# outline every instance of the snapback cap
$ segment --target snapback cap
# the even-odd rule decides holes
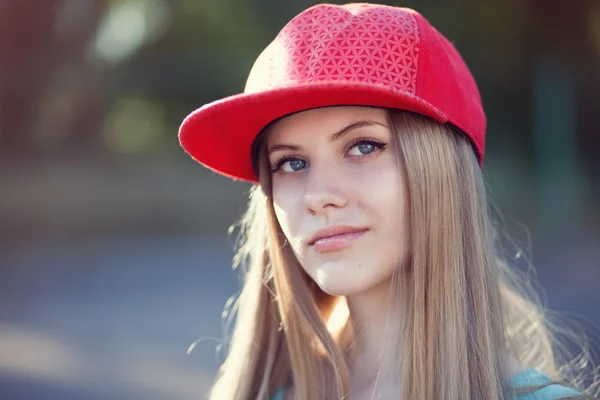
[[[191,157],[210,169],[228,177],[254,183],[258,181],[252,166],[251,153],[252,144],[258,133],[274,120],[293,113],[314,108],[339,105],[357,105],[405,110],[425,115],[443,124],[450,123],[462,131],[470,139],[481,166],[484,156],[486,119],[476,82],[456,48],[419,13],[411,9],[380,5],[362,3],[342,5],[319,4],[304,11],[291,20],[257,58],[251,70],[243,93],[212,102],[194,111],[186,117],[179,129],[180,144]]]

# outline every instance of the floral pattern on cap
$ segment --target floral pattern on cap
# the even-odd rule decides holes
[[[253,67],[246,85],[245,92],[249,93],[300,84],[315,84],[331,82],[344,82],[369,83],[390,88],[395,91],[415,94],[416,87],[420,42],[417,22],[412,10],[400,8],[353,4],[345,6],[324,6],[314,7],[299,15],[288,23],[273,42],[260,55]]]

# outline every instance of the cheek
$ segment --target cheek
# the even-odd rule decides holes
[[[381,213],[386,215],[389,222],[388,224],[390,228],[395,227],[399,229],[406,225],[407,205],[406,192],[402,176],[398,173],[393,173],[386,176],[382,174],[379,181],[379,190],[373,190],[373,201],[378,205],[378,209]]]
[[[386,240],[387,249],[383,250],[392,257],[391,261],[395,263],[405,264],[409,253],[410,242],[409,215],[409,209],[407,195],[405,186],[401,176],[395,176],[397,184],[389,184],[387,191],[380,201],[382,213],[380,216],[385,222],[384,229],[384,233],[388,240]],[[387,215],[382,215],[384,211]]]
[[[386,177],[382,176],[381,185],[382,189],[375,192],[376,199],[373,200],[378,204],[378,209],[380,213],[380,217],[386,221],[386,228],[392,236],[400,242],[407,231],[408,207],[405,188],[402,176],[397,172]]]
[[[376,171],[368,171],[364,174],[355,174],[355,178],[360,182],[360,197],[364,206],[372,217],[377,231],[377,236],[380,245],[386,247],[381,249],[381,253],[391,255],[394,251],[399,252],[398,257],[404,258],[409,241],[407,236],[409,232],[408,225],[408,206],[407,195],[404,178],[400,169],[396,164],[394,159],[390,157],[383,165],[379,165]]]
[[[273,201],[275,214],[283,232],[294,247],[300,234],[301,222],[301,214],[303,210],[301,202],[301,197],[295,190],[288,188],[282,190],[274,187],[273,194]]]
[[[290,216],[285,205],[274,201],[274,208],[276,217],[279,224],[284,234],[288,236],[290,232],[290,224],[291,226]]]
[[[396,163],[394,156],[388,153],[383,156],[379,162],[375,163],[369,168],[357,168],[351,172],[351,179],[356,194],[362,199],[366,206],[385,216],[391,223],[391,219],[395,219],[398,214],[404,215],[406,205],[404,181],[400,168]]]

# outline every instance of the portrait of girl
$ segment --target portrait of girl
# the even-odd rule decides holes
[[[254,183],[241,225],[239,249],[234,261],[243,273],[243,286],[235,305],[235,325],[228,342],[228,352],[209,395],[212,400],[415,399],[431,400],[562,399],[592,399],[594,394],[568,374],[554,352],[554,337],[542,309],[498,249],[498,233],[490,217],[482,171],[486,147],[486,117],[476,81],[454,45],[414,9],[362,3],[342,5],[320,4],[307,9],[289,21],[255,61],[243,92],[206,105],[191,113],[180,126],[179,139],[184,151],[204,166],[231,179]]]

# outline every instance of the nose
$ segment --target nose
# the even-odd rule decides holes
[[[331,210],[344,207],[347,203],[347,197],[342,188],[341,179],[325,172],[312,167],[308,175],[304,195],[305,206],[308,212],[313,215],[327,215]]]

